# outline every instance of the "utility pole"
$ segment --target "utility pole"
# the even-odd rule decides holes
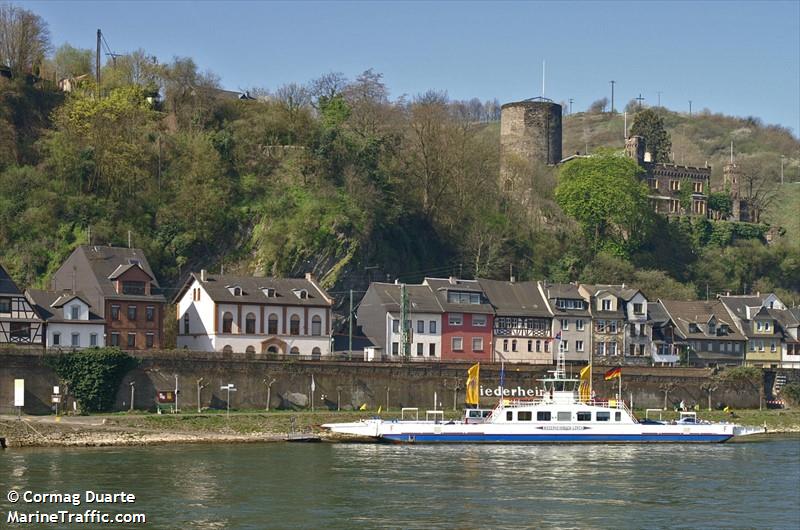
[[[410,356],[410,325],[407,325],[408,315],[408,294],[406,284],[401,284],[401,331],[403,354],[407,360]]]
[[[658,98],[658,107],[661,107],[661,96],[662,92],[660,91],[657,92]]]
[[[352,323],[353,317],[353,291],[351,288],[349,291],[349,306],[348,325],[349,329],[348,340],[348,356],[352,359],[353,347],[352,343],[353,335],[353,327]]]
[[[692,115],[692,100],[688,100],[689,106],[689,117],[693,116]]]
[[[638,97],[636,99],[638,103],[638,109],[641,110],[642,106],[642,102],[646,99],[642,97],[641,92]]]
[[[574,100],[573,98],[569,98],[569,114],[572,115],[573,109],[573,104]]]
[[[135,386],[135,382],[131,380],[130,385],[131,392],[130,401],[130,405],[129,410],[131,413],[134,409],[134,404]]]
[[[615,111],[614,98],[614,93],[615,83],[617,83],[613,80],[610,81],[611,87],[611,111],[612,115]]]
[[[100,91],[101,75],[100,70],[101,66],[101,45],[102,33],[100,29],[97,29],[96,54],[96,82],[97,86],[96,89],[96,93],[98,100],[100,97]]]

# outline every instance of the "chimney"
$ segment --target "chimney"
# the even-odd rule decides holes
[[[313,273],[308,272],[306,273],[305,274],[305,279],[310,282],[312,282],[314,281],[314,277]]]
[[[200,274],[200,278],[201,282],[206,282],[207,280],[207,270],[205,269],[201,269]]]
[[[395,285],[399,285],[399,278],[396,278],[394,282]]]
[[[456,285],[457,283],[456,279],[454,276],[450,276],[448,279],[449,283],[452,285]]]
[[[645,152],[644,155],[644,159],[643,157],[644,162],[651,162],[652,160],[652,156],[650,152]]]
[[[510,283],[515,283],[515,276],[511,275],[513,276],[510,276]]]

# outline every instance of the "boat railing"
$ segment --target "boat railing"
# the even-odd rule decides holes
[[[560,403],[546,396],[540,397],[503,399],[498,403],[497,408],[510,407],[521,407],[544,404],[551,405]],[[623,400],[611,399],[590,399],[588,400],[575,400],[574,404],[581,404],[589,406],[595,406],[608,408],[625,410],[633,418],[632,412]]]

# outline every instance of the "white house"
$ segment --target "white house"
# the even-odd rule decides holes
[[[31,345],[42,345],[42,321],[36,313],[29,302],[2,266],[0,266],[0,344]]]
[[[304,279],[289,279],[258,277],[241,277],[229,275],[213,275],[201,270],[200,274],[192,273],[173,301],[177,306],[178,331],[177,347],[198,351],[211,351],[284,354],[318,357],[331,355],[331,308],[333,300],[308,273]]]
[[[589,310],[588,302],[579,291],[578,287],[572,284],[552,284],[545,282],[538,282],[538,287],[543,299],[547,302],[549,311],[553,314],[552,329],[552,335],[554,339],[554,347],[565,354],[564,358],[569,361],[588,361],[592,353],[592,315]]]
[[[26,298],[30,302],[44,322],[45,348],[79,349],[89,347],[103,347],[105,343],[105,320],[93,312],[91,306],[81,294],[68,291],[57,292],[28,289],[25,294]]]
[[[402,302],[403,293],[406,292],[406,323],[410,360],[441,360],[442,348],[442,318],[443,310],[436,297],[427,285],[407,285],[373,282],[369,287],[360,304],[357,313],[358,323],[367,337],[373,342],[374,346],[366,355],[370,360],[399,359],[404,357],[403,334],[401,326]],[[381,351],[382,357],[375,354]]]

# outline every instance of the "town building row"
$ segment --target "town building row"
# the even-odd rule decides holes
[[[649,300],[643,291],[623,285],[560,284],[543,281],[504,281],[483,279],[427,278],[420,284],[371,283],[356,312],[358,336],[351,353],[348,343],[334,346],[333,298],[310,276],[290,279],[192,273],[171,300],[176,313],[165,315],[167,300],[143,252],[139,249],[83,245],[76,248],[49,281],[50,290],[30,289],[23,292],[0,266],[0,343],[63,349],[110,346],[132,351],[165,348],[164,319],[176,318],[178,349],[326,358],[338,352],[370,360],[526,362],[551,365],[560,351],[568,361],[616,364],[717,366],[736,365],[800,368],[800,344],[798,334],[800,311],[788,308],[775,294],[719,297],[705,301]]]

